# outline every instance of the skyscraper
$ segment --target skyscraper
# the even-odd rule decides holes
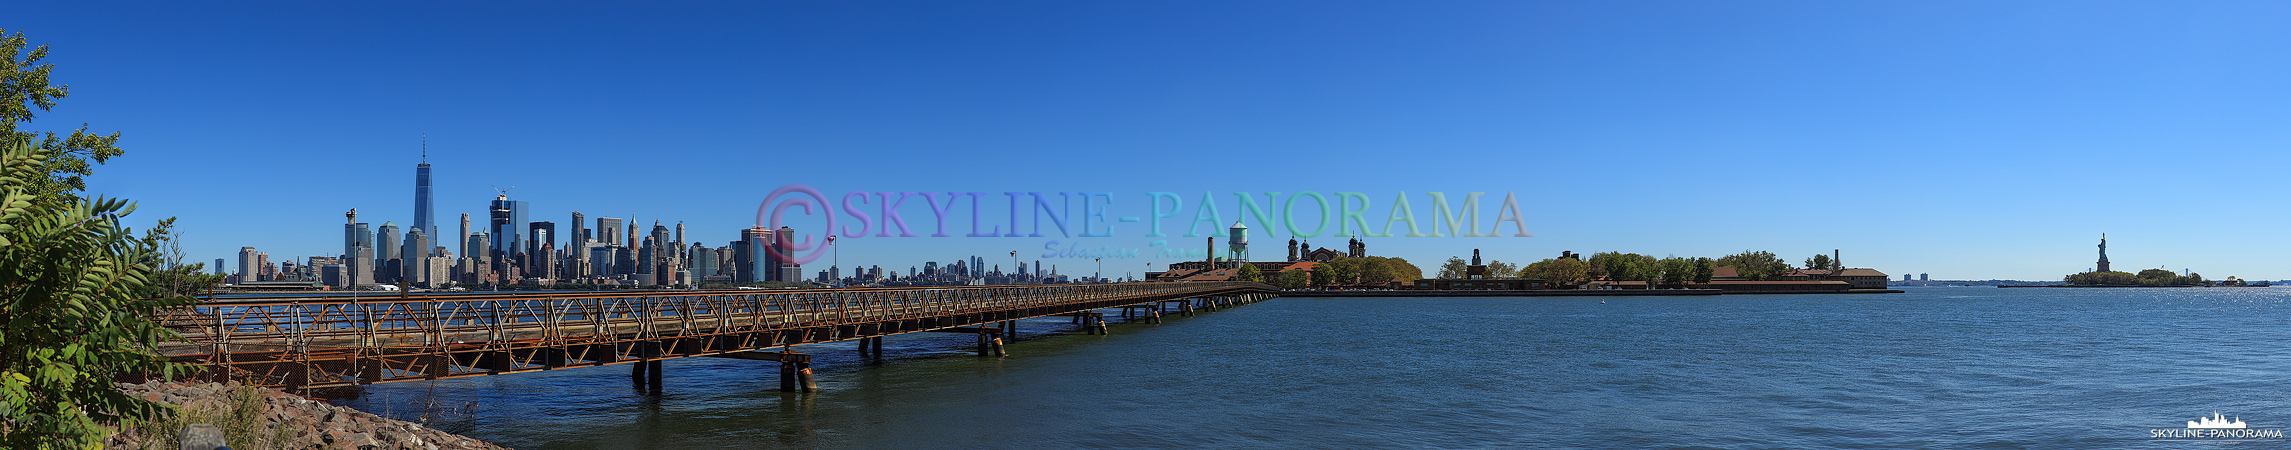
[[[734,249],[733,260],[734,281],[738,283],[749,283],[763,281],[762,277],[764,246],[769,234],[761,227],[753,227],[741,230],[740,238],[728,246]]]
[[[438,231],[434,222],[434,210],[432,202],[431,173],[431,167],[426,161],[426,135],[423,143],[422,158],[416,169],[414,208],[414,228],[419,229],[427,236],[438,236]],[[427,250],[423,250],[424,255],[407,255],[407,257],[426,257]]]
[[[400,279],[412,284],[428,285],[434,275],[428,272],[429,264],[429,259],[427,255],[431,247],[428,235],[422,228],[416,227],[406,233],[403,248],[400,252],[399,275]]]
[[[368,232],[367,224],[356,222],[356,209],[346,212],[345,241],[345,251],[342,258],[344,268],[343,287],[350,287],[371,284],[373,265],[371,252],[372,236]]]
[[[400,264],[402,257],[399,253],[401,249],[399,227],[392,222],[386,221],[378,230],[379,241],[374,248],[375,260],[374,264],[375,282],[387,284],[395,282],[401,273]]]
[[[221,275],[225,274],[226,267],[225,266],[225,259],[221,258],[216,258],[212,267],[212,274],[217,275]]]
[[[461,225],[458,239],[453,247],[457,251],[462,252],[464,257],[475,257],[479,255],[469,253],[467,244],[471,233],[470,226],[469,214],[461,213]]]
[[[623,222],[622,219],[606,217],[598,217],[596,223],[595,239],[600,243],[626,246],[630,243],[623,242],[618,233]]]
[[[508,262],[517,260],[523,250],[524,243],[523,228],[529,222],[525,219],[529,209],[527,202],[509,200],[504,191],[491,204],[489,210],[492,226],[488,237],[491,241],[494,261],[496,265],[515,264]],[[505,275],[509,273],[506,267],[501,267],[497,272]]]
[[[258,253],[254,247],[242,247],[238,255],[240,265],[237,283],[243,284],[255,281],[259,281],[259,275],[260,271],[258,259]]]

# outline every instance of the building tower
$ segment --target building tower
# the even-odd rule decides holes
[[[463,257],[468,258],[481,258],[481,253],[472,253],[468,251],[470,248],[468,244],[470,236],[470,219],[468,213],[461,213],[461,227],[459,233],[459,238],[453,248],[457,251],[463,252]]]
[[[431,167],[426,161],[426,133],[423,138],[422,151],[422,158],[416,169],[416,174],[414,200],[414,212],[415,218],[413,227],[422,231],[426,236],[438,236],[438,231],[434,222],[434,210],[432,202],[432,176]],[[403,255],[403,257],[413,258],[429,256],[426,249],[422,255]]]
[[[259,280],[259,263],[257,260],[257,250],[253,247],[242,247],[238,255],[240,267],[237,282],[239,284],[245,284]]]
[[[2110,272],[2109,261],[2106,255],[2106,242],[2105,235],[2103,232],[2099,245],[2099,256],[2096,265],[2097,267],[2096,272]]]
[[[1288,253],[1287,262],[1294,262],[1298,261],[1299,255],[1299,243],[1293,236],[1288,243]]]
[[[378,283],[387,284],[396,282],[400,274],[403,255],[399,254],[401,247],[399,227],[392,221],[385,221],[378,230],[379,243],[372,248],[375,255],[374,268],[374,281]]]
[[[1237,220],[1229,229],[1228,244],[1229,242],[1230,259],[1235,263],[1235,267],[1247,263],[1249,259],[1247,244],[1247,227],[1242,222]]]
[[[508,200],[504,190],[491,204],[489,209],[490,223],[488,237],[491,245],[488,251],[488,259],[494,265],[493,272],[499,274],[507,274],[508,262],[516,257],[517,246],[516,239],[520,230],[515,229],[521,224],[513,224],[515,212],[515,202]]]

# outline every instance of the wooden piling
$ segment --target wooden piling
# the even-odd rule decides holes
[[[819,390],[811,368],[809,362],[799,362],[795,364],[798,381],[801,386],[802,392],[811,393]]]
[[[657,394],[663,391],[663,384],[662,380],[664,371],[663,366],[663,361],[657,360],[638,363],[649,365],[649,385],[650,391]]]
[[[798,372],[796,364],[792,361],[782,359],[780,371],[780,392],[798,392]]]

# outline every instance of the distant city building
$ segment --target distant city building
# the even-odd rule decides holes
[[[387,221],[378,229],[378,242],[374,248],[375,261],[373,266],[375,277],[373,281],[379,284],[393,284],[401,273],[399,251],[401,250],[399,228],[394,222]]]
[[[421,162],[417,165],[414,197],[414,228],[419,229],[426,235],[435,237],[439,234],[434,221],[434,209],[432,201],[432,182],[431,167],[426,161],[426,139],[425,139]]]
[[[518,260],[525,244],[523,235],[530,207],[527,201],[510,201],[504,192],[489,204],[489,212],[492,226],[489,230],[493,263],[501,274],[508,274],[507,266],[516,265],[512,261]]]
[[[215,275],[224,275],[226,270],[225,263],[225,259],[221,258],[216,258],[211,269],[211,273]]]
[[[626,246],[628,244],[622,241],[618,233],[622,226],[622,219],[606,217],[597,217],[596,224],[595,239],[601,243]]]
[[[236,283],[242,284],[251,282],[259,281],[259,262],[257,261],[259,252],[253,247],[242,247],[238,255],[239,263],[239,271]]]
[[[1930,281],[1927,274],[1921,272],[1918,276],[1918,281]]]

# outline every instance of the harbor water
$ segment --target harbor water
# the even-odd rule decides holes
[[[2209,448],[2237,443],[2194,443],[2187,422],[2220,413],[2262,430],[2291,426],[2291,361],[2281,345],[2291,340],[2291,288],[2082,289],[1935,287],[1890,294],[1494,298],[1283,298],[1151,324],[1114,324],[1109,335],[1084,335],[1063,317],[1027,319],[1005,358],[976,357],[970,335],[920,333],[891,337],[882,360],[863,358],[851,342],[795,347],[815,356],[821,393],[778,393],[777,363],[717,358],[669,359],[662,395],[635,390],[625,365],[371,386],[341,404],[521,449],[798,448]],[[2261,447],[2291,445],[2258,433]]]

